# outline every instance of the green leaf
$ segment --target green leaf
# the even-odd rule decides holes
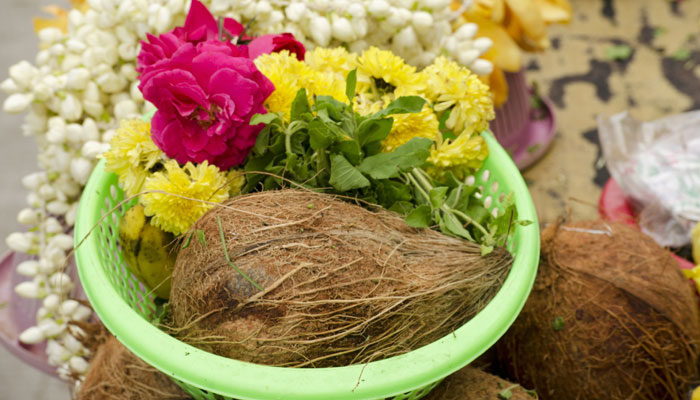
[[[378,112],[373,115],[374,118],[381,118],[393,114],[416,113],[421,111],[426,101],[425,99],[419,96],[403,96],[391,102],[385,109]]]
[[[357,142],[353,140],[344,140],[336,143],[333,147],[334,153],[341,153],[352,165],[356,165],[360,163],[362,156],[361,150]]]
[[[358,140],[361,146],[364,146],[369,143],[382,141],[390,134],[394,119],[389,117],[390,118],[383,118],[379,119],[371,118],[365,120],[358,126]]]
[[[429,194],[431,206],[435,209],[439,209],[445,202],[447,198],[447,194],[448,188],[443,186],[439,187],[436,187],[430,190]]]
[[[452,109],[447,109],[442,115],[439,120],[439,128],[438,128],[442,135],[443,140],[456,139],[457,137],[453,131],[446,126],[446,121],[449,119]]]
[[[686,48],[681,48],[677,50],[670,56],[675,60],[678,61],[685,61],[689,60],[691,56],[691,52]]]
[[[332,121],[337,122],[342,121],[342,111],[344,111],[347,106],[346,104],[341,102],[330,96],[317,96],[315,104],[313,108],[319,113],[319,116],[321,116],[320,111],[325,110],[327,114],[326,114]]]
[[[279,119],[279,115],[275,113],[269,113],[265,114],[256,114],[252,117],[250,121],[250,125],[256,125],[262,123],[266,124],[267,125],[271,124],[275,120]]]
[[[326,148],[332,144],[335,140],[335,135],[333,135],[329,127],[323,122],[319,119],[315,119],[310,122],[308,127],[309,137],[309,143],[311,148],[316,151],[320,149]]]
[[[552,322],[552,326],[555,331],[559,331],[563,329],[565,326],[565,322],[563,318],[564,317],[558,316]]]
[[[471,235],[464,227],[454,214],[450,213],[444,213],[443,216],[444,227],[447,232],[459,237],[472,241],[473,239]]]
[[[268,125],[262,129],[258,135],[254,146],[252,150],[254,154],[258,155],[262,155],[266,152],[269,145],[270,133],[272,126]]]
[[[347,76],[346,83],[346,95],[349,101],[352,103],[355,96],[356,91],[357,75],[357,69],[352,69]]]
[[[411,211],[415,208],[414,207],[412,203],[408,201],[396,201],[392,206],[388,208],[391,211],[396,212],[402,215],[406,215]]]
[[[422,165],[430,154],[431,140],[426,138],[416,137],[389,153],[381,153],[365,158],[359,166],[359,170],[375,179],[386,179],[396,177],[399,173]]]
[[[513,394],[511,390],[511,388],[506,388],[498,393],[498,395],[497,395],[500,400],[508,400],[512,398]]]
[[[297,93],[295,98],[291,105],[290,116],[291,121],[299,120],[303,114],[311,112],[311,108],[308,101],[307,93],[305,88],[301,88]]]
[[[200,243],[204,246],[206,247],[206,238],[203,230],[199,229],[196,232],[197,238]]]
[[[606,58],[612,61],[624,61],[630,58],[633,52],[633,48],[626,44],[619,45],[610,47],[605,50],[605,54]]]
[[[370,186],[370,183],[368,179],[342,155],[338,154],[334,154],[331,159],[331,176],[329,182],[334,188],[341,192]]]
[[[182,249],[186,249],[190,245],[192,237],[193,237],[193,232],[189,232],[181,248]]]
[[[432,210],[430,206],[426,205],[422,205],[412,210],[406,217],[406,222],[409,226],[419,228],[425,228],[431,226],[432,220]]]
[[[378,204],[386,208],[388,208],[400,201],[409,202],[412,198],[412,192],[410,186],[406,185],[399,181],[386,179],[387,180],[378,180],[373,182],[373,188],[376,194]],[[413,208],[412,204],[409,208]]]

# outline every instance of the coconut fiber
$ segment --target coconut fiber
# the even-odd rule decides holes
[[[700,334],[700,323],[696,298],[669,252],[659,246],[649,237],[626,225],[597,221],[566,224],[554,224],[543,232],[540,265],[534,288],[520,316],[498,345],[498,352],[511,378],[527,387],[534,387],[542,399],[644,399],[653,400],[686,398],[688,382],[696,375]]]
[[[509,271],[513,257],[503,248],[482,258],[480,246],[430,230],[410,228],[398,214],[380,210],[374,212],[331,196],[303,191],[272,191],[237,197],[207,213],[194,226],[190,243],[179,252],[172,280],[171,303],[172,333],[181,340],[217,354],[240,360],[275,366],[337,366],[368,362],[410,351],[451,333],[476,314],[497,292]],[[250,281],[264,288],[259,290]]]
[[[144,362],[134,355],[112,336],[109,336],[97,349],[94,357],[91,361],[89,371],[76,396],[76,400],[109,400],[113,399],[126,400],[179,400],[192,399],[166,375]]]

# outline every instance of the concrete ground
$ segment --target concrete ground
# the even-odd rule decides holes
[[[0,254],[4,254],[7,249],[5,239],[10,232],[23,229],[16,221],[17,212],[25,207],[27,191],[21,186],[21,178],[27,174],[37,170],[37,148],[32,138],[22,136],[20,128],[23,117],[0,112]],[[32,61],[37,51],[37,41],[33,32],[32,17],[41,13],[40,7],[51,3],[65,5],[68,1],[58,0],[3,0],[0,15],[0,80],[5,80],[10,66],[24,59]],[[70,398],[68,385],[25,364],[0,346],[0,388],[0,400],[66,400]],[[0,100],[5,101],[3,94]]]

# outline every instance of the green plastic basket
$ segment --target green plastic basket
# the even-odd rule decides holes
[[[81,283],[96,313],[107,328],[130,350],[146,362],[168,375],[196,399],[279,399],[292,400],[395,399],[418,399],[424,396],[445,377],[471,362],[494,344],[506,331],[523,307],[535,279],[539,255],[539,228],[532,200],[520,173],[507,154],[490,133],[485,136],[491,152],[482,170],[476,176],[476,185],[483,187],[484,196],[492,196],[493,207],[498,207],[503,193],[514,192],[519,217],[534,222],[527,226],[518,226],[509,247],[515,257],[512,269],[503,286],[489,304],[476,316],[452,334],[409,353],[364,365],[330,368],[287,368],[263,366],[225,358],[198,349],[175,339],[149,323],[156,309],[152,298],[142,284],[128,271],[121,257],[117,231],[119,219],[134,202],[127,203],[108,216],[107,213],[125,197],[117,184],[117,176],[104,172],[104,162],[98,164],[84,190],[80,203],[75,229],[76,244],[86,238],[76,251],[76,259]]]

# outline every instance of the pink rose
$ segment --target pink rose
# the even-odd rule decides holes
[[[250,58],[254,59],[263,54],[267,54],[284,50],[288,50],[291,54],[295,54],[299,61],[303,61],[305,57],[305,49],[302,43],[296,40],[291,33],[283,33],[281,34],[269,34],[260,36],[253,39],[248,45],[248,49]]]
[[[217,21],[206,7],[198,0],[192,0],[191,6],[186,19],[185,25],[174,29],[173,33],[184,41],[191,42],[194,44],[219,38],[219,30]],[[224,30],[232,37],[237,37],[243,34],[245,27],[233,18],[224,18]]]
[[[145,99],[153,103],[158,109],[152,120],[152,139],[165,154],[183,164],[189,161],[199,163],[206,160],[224,170],[242,163],[255,142],[258,133],[263,128],[262,124],[254,126],[249,125],[250,118],[257,113],[266,113],[263,102],[274,90],[272,83],[260,73],[250,59],[234,55],[231,47],[219,41],[200,42],[195,48],[190,42],[186,44],[177,52],[170,65],[160,64],[142,76],[141,87]]]

